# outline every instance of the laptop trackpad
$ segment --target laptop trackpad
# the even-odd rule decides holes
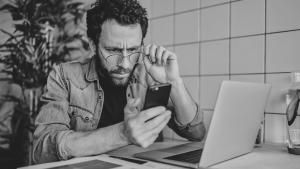
[[[184,153],[171,156],[163,158],[165,159],[177,161],[189,163],[198,163],[200,162],[200,158],[202,154],[202,150],[204,149],[200,149],[192,151],[191,151]]]

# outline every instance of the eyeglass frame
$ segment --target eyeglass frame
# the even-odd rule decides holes
[[[134,64],[133,70],[135,70],[136,67],[138,63],[139,59],[139,58],[142,54],[143,58],[144,56],[149,57],[149,55],[147,55],[140,51],[138,52],[134,52],[129,54],[125,56],[122,54],[115,54],[107,55],[109,56],[105,57],[101,49],[99,47],[99,50],[101,54],[104,58],[104,59],[108,64],[108,58],[114,55],[117,55],[122,56],[118,58],[120,59],[119,60],[122,58],[122,61],[125,57],[129,57],[129,61],[130,60],[130,56],[133,54],[139,54]],[[144,46],[143,44],[139,46],[139,49],[143,48]],[[146,69],[147,74],[149,74],[148,70]],[[157,82],[162,83],[158,81],[154,79]],[[117,64],[117,65],[121,63],[122,62],[118,63]],[[130,75],[131,77],[132,79],[132,75]]]
[[[104,55],[102,50],[99,47],[99,50],[101,54],[104,58],[104,60],[108,63],[109,63],[108,59],[112,56],[116,55],[117,57],[118,55],[117,63],[118,61],[117,65],[121,63],[121,61],[127,57],[129,57],[130,62],[134,64],[138,64],[137,63],[141,54],[143,55],[143,51],[142,53],[141,48],[143,48],[143,45],[140,45],[139,48],[140,51],[133,52],[127,55],[126,56],[121,53],[117,54],[109,54],[109,55],[105,57],[105,55]],[[131,62],[130,56],[134,55],[132,54],[138,54],[137,59],[136,58],[135,63],[133,62]],[[107,52],[109,53],[108,50]]]

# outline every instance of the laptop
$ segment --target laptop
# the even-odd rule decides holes
[[[268,84],[253,83],[247,82],[223,81],[219,90],[218,96],[210,126],[206,138],[205,142],[193,142],[169,148],[150,151],[135,154],[134,156],[138,158],[160,162],[186,167],[195,168],[209,167],[216,164],[251,152],[253,149],[260,125],[263,118],[265,107],[271,86]]]

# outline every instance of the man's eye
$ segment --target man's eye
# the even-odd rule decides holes
[[[131,53],[136,52],[139,50],[135,48],[131,48],[127,50]]]
[[[121,50],[117,49],[107,49],[107,51],[115,53],[121,53]]]

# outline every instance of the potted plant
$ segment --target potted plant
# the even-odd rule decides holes
[[[14,0],[3,5],[0,10],[9,12],[12,17],[14,25],[14,29],[13,33],[0,29],[0,31],[9,37],[3,44],[0,44],[0,62],[5,66],[0,72],[7,74],[7,79],[10,83],[17,84],[21,89],[23,94],[23,98],[18,98],[10,96],[5,96],[5,99],[16,101],[18,105],[15,112],[15,121],[16,134],[12,135],[13,140],[19,140],[18,137],[28,137],[25,146],[27,157],[23,160],[21,165],[27,164],[31,164],[31,146],[33,127],[33,120],[38,111],[38,99],[42,92],[48,75],[51,70],[53,65],[63,62],[70,59],[70,53],[79,48],[88,48],[88,43],[84,40],[82,32],[68,32],[65,25],[72,24],[75,26],[79,24],[84,13],[81,3],[70,0]],[[78,41],[80,45],[67,45]],[[26,131],[18,131],[21,127]]]

